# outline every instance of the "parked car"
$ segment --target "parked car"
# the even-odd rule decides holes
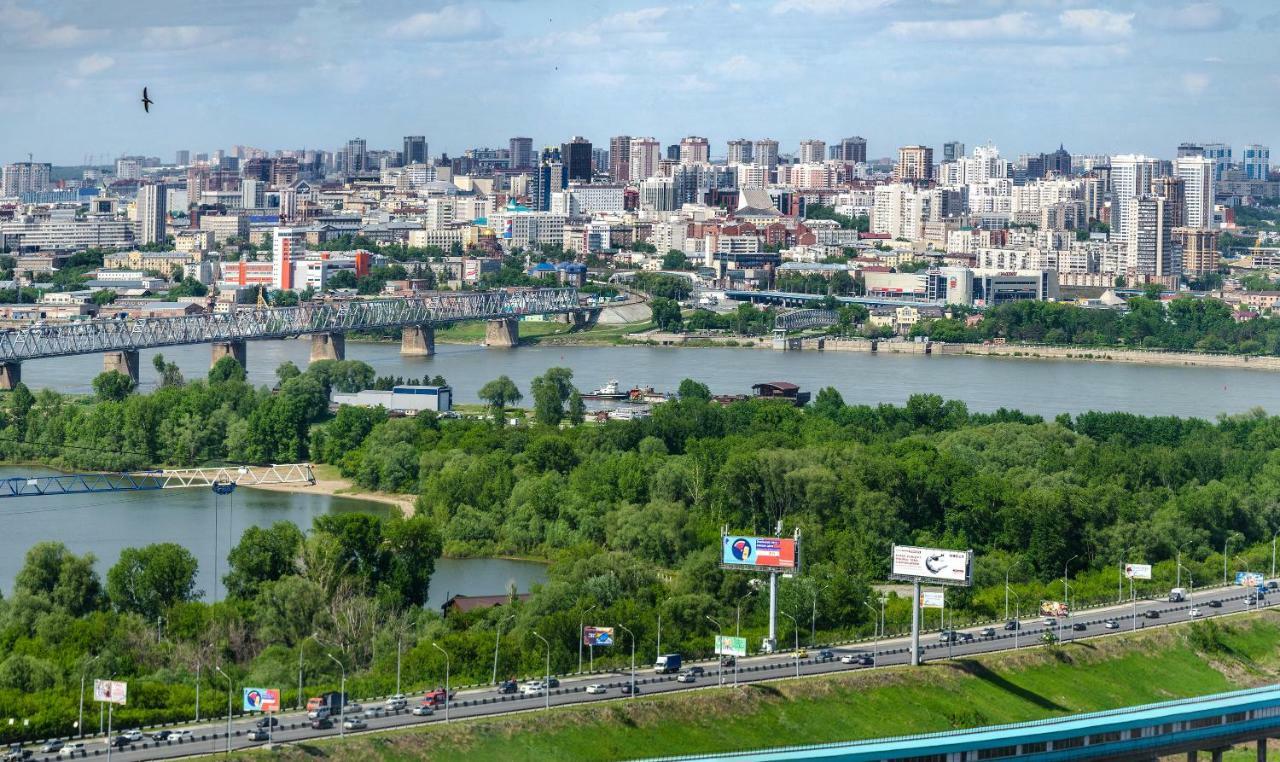
[[[1144,612],[1144,617],[1148,619],[1156,619],[1160,618],[1160,611],[1153,609],[1151,609]]]
[[[696,682],[697,676],[689,670],[684,670],[677,675],[676,681],[682,683],[691,683]]]
[[[311,721],[310,725],[312,729],[319,730],[332,729],[334,726],[332,719],[326,715],[326,716],[316,718]]]
[[[343,730],[360,730],[367,729],[368,725],[364,718],[360,716],[354,716],[346,719],[343,723]]]
[[[1201,610],[1197,607],[1193,607],[1188,611],[1190,618],[1196,618],[1201,616]]]
[[[979,633],[980,637],[991,638],[996,636],[996,631],[994,627],[984,627]]]
[[[506,680],[498,684],[497,689],[497,693],[502,694],[513,694],[519,692],[519,686],[515,680]]]
[[[430,716],[435,712],[432,706],[424,703],[416,706],[410,711],[413,716]]]
[[[270,739],[270,734],[266,728],[255,728],[247,734],[247,740],[255,742],[266,741]]]
[[[824,661],[829,661],[835,658],[834,652],[831,649],[826,648],[819,650],[817,658]]]
[[[49,740],[40,747],[39,751],[42,753],[55,753],[60,751],[64,746],[63,741],[54,739],[56,740]]]
[[[1110,630],[1119,629],[1119,621],[1113,618],[1110,618],[1104,621],[1104,628]]]
[[[1004,631],[1014,631],[1022,629],[1019,621],[1013,620],[1009,620],[1004,625]]]
[[[590,684],[585,689],[587,694],[596,695],[606,694],[607,690],[605,686],[601,684]]]

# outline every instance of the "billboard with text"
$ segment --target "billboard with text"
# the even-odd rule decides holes
[[[920,608],[945,608],[945,593],[941,591],[921,591]]]
[[[1055,601],[1041,601],[1039,612],[1041,616],[1050,617],[1056,617],[1060,618],[1069,616],[1069,609],[1066,603]]]
[[[100,680],[94,679],[93,692],[94,701],[125,705],[127,700],[127,683],[122,681]]]
[[[971,584],[971,566],[972,552],[911,546],[900,546],[894,545],[892,556],[892,576],[896,578],[946,584],[965,585]]]
[[[279,711],[280,705],[279,691],[275,689],[251,688],[245,687],[243,691],[243,712],[272,712]]]
[[[715,654],[722,655],[740,657],[747,656],[746,637],[722,636],[716,636],[715,641]]]
[[[612,646],[615,642],[614,628],[610,627],[589,627],[584,627],[583,636],[583,644],[589,646]]]
[[[1150,580],[1152,577],[1152,569],[1151,565],[1143,564],[1125,564],[1125,576],[1130,579],[1137,580]]]
[[[1261,573],[1249,572],[1237,572],[1235,578],[1235,584],[1239,586],[1254,587],[1259,587],[1263,585],[1264,581],[1264,577]]]
[[[789,538],[760,537],[730,534],[722,536],[722,564],[727,567],[763,570],[781,570],[794,571],[798,565],[797,540]]]

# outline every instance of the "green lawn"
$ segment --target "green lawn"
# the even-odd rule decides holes
[[[338,742],[311,743],[269,753],[272,758],[291,761],[312,758],[388,760],[617,760],[668,754],[709,752],[868,738],[1029,720],[1223,691],[1275,681],[1280,672],[1280,611],[1234,617],[1213,637],[1201,624],[1198,638],[1187,625],[1025,652],[964,659],[913,670],[906,668],[755,685],[740,690],[720,689],[542,712],[405,731]],[[1212,651],[1203,654],[1192,642]]]

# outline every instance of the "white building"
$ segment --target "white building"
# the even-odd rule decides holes
[[[630,141],[629,172],[629,181],[638,182],[650,178],[657,174],[661,158],[661,144],[654,138],[648,137],[634,138]]]
[[[139,232],[138,240],[141,245],[167,242],[167,223],[166,190],[164,184],[149,184],[141,187],[138,192],[136,203],[136,209]]]
[[[1174,159],[1174,175],[1184,181],[1185,209],[1183,222],[1185,227],[1198,228],[1210,228],[1213,223],[1214,193],[1213,177],[1214,165],[1213,161],[1201,156],[1187,156]]]
[[[1141,155],[1128,154],[1113,157],[1111,167],[1113,206],[1111,225],[1111,234],[1124,240],[1128,230],[1132,227],[1135,215],[1135,202],[1137,198],[1150,192],[1153,178],[1158,174],[1158,159]]]
[[[401,385],[393,387],[391,391],[367,390],[352,394],[332,393],[331,402],[336,405],[349,405],[367,407],[382,407],[391,412],[412,415],[425,411],[440,412],[447,412],[451,410],[451,386],[422,386]]]
[[[928,212],[925,193],[919,191],[910,183],[892,183],[875,187],[873,206],[870,224],[872,232],[885,233],[895,239],[919,240],[922,236],[924,220]]]

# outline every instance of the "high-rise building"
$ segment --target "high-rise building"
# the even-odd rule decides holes
[[[137,180],[141,178],[141,162],[135,158],[129,157],[123,157],[116,160],[116,177],[120,180]]]
[[[665,157],[666,161],[678,162],[680,157],[680,147],[677,143],[666,146]]]
[[[1134,211],[1133,201],[1141,195],[1149,194],[1152,182],[1157,173],[1158,159],[1142,155],[1127,154],[1112,157],[1111,164],[1112,197],[1111,232],[1114,239],[1124,241],[1133,219]]]
[[[530,169],[533,165],[534,158],[532,144],[532,139],[527,137],[512,137],[509,142],[509,147],[511,168],[517,170]]]
[[[426,164],[428,156],[428,145],[425,136],[405,136],[403,140],[403,149],[401,158],[403,166],[408,166],[412,164]]]
[[[825,141],[814,139],[805,140],[800,142],[799,159],[800,163],[805,164],[818,164],[823,162],[825,158],[826,145]]]
[[[767,138],[754,141],[753,148],[754,159],[753,163],[772,169],[778,165],[778,154],[779,145],[778,141]]]
[[[1151,193],[1162,198],[1166,201],[1166,214],[1168,218],[1168,223],[1171,228],[1177,228],[1185,225],[1187,204],[1186,199],[1186,182],[1180,177],[1163,175],[1152,180]]]
[[[1187,156],[1174,159],[1174,175],[1184,182],[1184,203],[1181,225],[1190,228],[1211,228],[1213,219],[1214,193],[1213,177],[1214,165],[1212,160],[1202,156]]]
[[[602,148],[593,148],[592,153],[592,158],[593,172],[603,174],[607,174],[609,170],[609,153],[608,149]]]
[[[1066,177],[1072,173],[1072,163],[1071,154],[1065,150],[1064,146],[1061,143],[1059,149],[1052,153],[1044,155],[1044,169],[1046,174],[1055,174]]]
[[[706,137],[688,136],[681,140],[679,148],[679,159],[682,164],[704,164],[709,162],[709,143]]]
[[[657,174],[661,156],[661,145],[655,138],[649,137],[634,138],[629,141],[628,179],[633,182],[644,180]]]
[[[167,238],[166,222],[167,218],[167,190],[164,184],[148,184],[140,187],[136,199],[136,211],[138,227],[138,242],[143,245],[166,242]]]
[[[1227,144],[1215,143],[1206,143],[1203,147],[1205,157],[1211,159],[1214,163],[1214,181],[1221,180],[1225,172],[1230,169],[1233,163],[1231,146]]]
[[[46,190],[50,184],[51,170],[51,163],[19,162],[5,165],[0,176],[0,186],[2,190],[0,196],[15,197],[21,194],[39,192]]]
[[[950,162],[956,161],[965,155],[965,143],[957,141],[951,141],[943,144],[943,162]]]
[[[242,194],[241,206],[246,209],[260,209],[265,207],[265,191],[266,183],[262,180],[250,178],[242,179],[241,188],[241,196]]]
[[[728,141],[727,158],[727,164],[748,164],[752,163],[753,154],[751,141],[744,139],[737,139]]]
[[[1241,167],[1246,179],[1267,181],[1270,171],[1269,164],[1269,147],[1253,144],[1244,147],[1241,157]]]
[[[355,138],[347,142],[344,153],[344,163],[345,171],[349,174],[355,174],[368,170],[367,161],[366,141],[362,138]]]
[[[1180,158],[1193,156],[1204,157],[1204,147],[1197,143],[1183,142],[1177,147],[1176,156]]]
[[[1181,254],[1173,240],[1170,213],[1171,208],[1162,197],[1149,194],[1144,194],[1129,201],[1132,209],[1131,221],[1126,228],[1124,240],[1127,244],[1127,269],[1139,276],[1163,277],[1180,275],[1182,266]]]
[[[841,152],[839,158],[841,161],[853,163],[867,163],[867,144],[865,138],[858,136],[843,138],[840,143]],[[963,145],[960,152],[963,153]]]
[[[1174,240],[1182,247],[1182,256],[1183,272],[1190,276],[1196,276],[1217,271],[1220,257],[1218,250],[1219,231],[1210,229],[1202,229],[1186,227],[1174,228],[1173,234]]]
[[[899,150],[899,159],[894,172],[895,179],[902,181],[927,181],[933,179],[933,148],[920,145],[902,146]]]
[[[552,194],[564,190],[568,184],[567,168],[564,163],[560,149],[553,147],[543,148],[533,192],[534,209],[538,211],[550,211]]]
[[[614,182],[626,182],[630,180],[630,171],[629,166],[631,146],[631,137],[624,135],[611,137],[609,147],[609,172]]]
[[[177,150],[175,157],[175,164],[180,167],[189,165],[190,163],[191,152],[188,150]]]
[[[589,182],[592,178],[592,143],[584,137],[574,136],[571,141],[561,144],[560,157],[568,176],[568,181],[578,181]]]

